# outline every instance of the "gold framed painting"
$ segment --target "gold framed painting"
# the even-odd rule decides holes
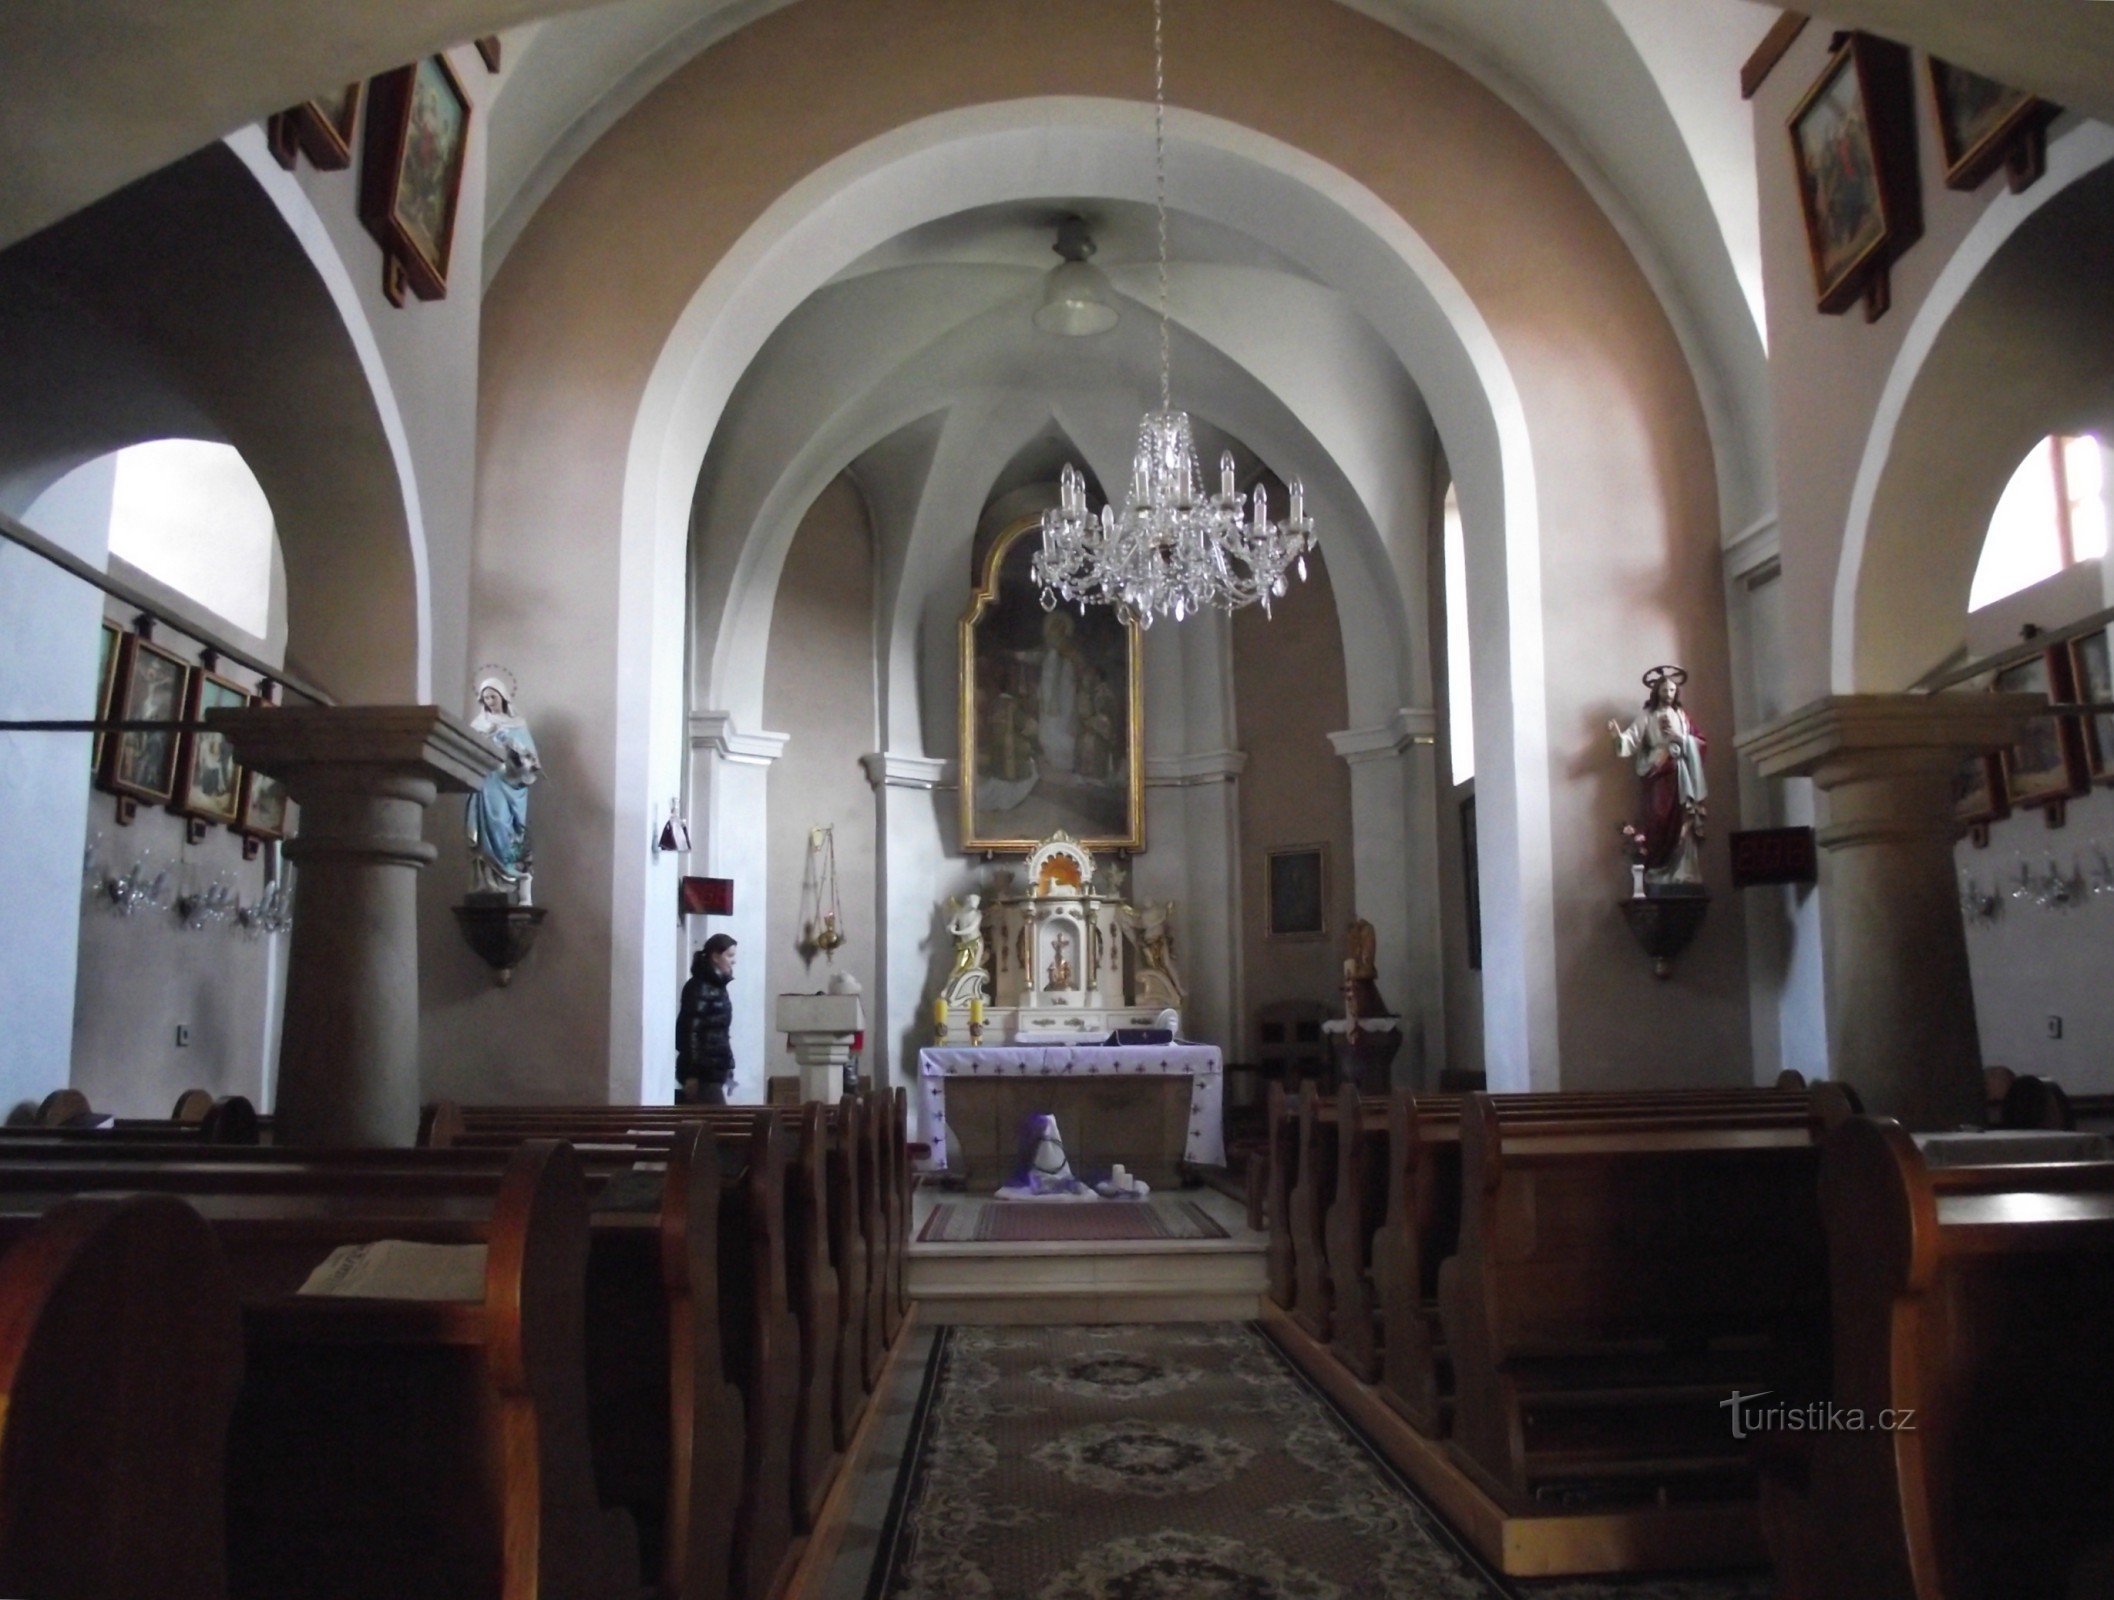
[[[1907,53],[1902,47],[1866,34],[1850,33],[1787,120],[1819,311],[1836,315],[1863,299],[1869,320],[1885,310],[1888,266],[1921,234],[1921,213],[1915,166],[1914,107]]]
[[[962,850],[1026,852],[1060,829],[1092,850],[1138,851],[1144,848],[1142,776],[1142,635],[1106,606],[1045,608],[1031,569],[1040,525],[1038,517],[1009,525],[992,543],[958,632]]]
[[[179,750],[177,786],[170,808],[190,818],[234,827],[241,815],[243,771],[226,736],[214,731],[190,731],[183,734]],[[185,719],[192,723],[202,722],[209,711],[246,707],[252,699],[245,686],[202,667],[192,674]]]
[[[283,780],[249,767],[243,771],[241,808],[237,828],[245,836],[260,840],[278,840],[286,838],[289,832],[290,798]],[[259,693],[249,703],[260,707],[276,704],[268,695]]]
[[[2045,164],[2045,131],[2057,108],[2033,95],[1934,57],[1929,57],[1928,76],[1948,188],[1974,190],[2002,165],[2013,167],[2013,188],[2024,188]]]
[[[190,668],[180,657],[138,634],[124,637],[112,689],[112,720],[164,723],[167,727],[119,732],[105,741],[101,785],[125,799],[164,803],[171,799],[175,786],[179,739],[175,725],[184,710]]]
[[[2088,785],[2082,731],[2075,716],[2051,715],[2032,719],[2023,738],[2001,752],[2005,797],[2012,808],[2056,805],[2087,792]],[[2067,702],[2071,695],[2070,663],[2066,651],[2054,648],[1997,672],[1993,686],[1998,693],[2033,693],[2052,702]]]
[[[384,282],[394,290],[396,273],[410,292],[427,301],[443,298],[446,290],[473,104],[444,57],[434,55],[373,79],[368,90],[367,129],[361,176],[360,216],[389,259],[393,275]]]

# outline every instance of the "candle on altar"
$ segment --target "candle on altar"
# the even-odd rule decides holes
[[[940,997],[935,999],[933,1007],[933,1017],[935,1025],[942,1030],[946,1029],[949,1019],[949,1007],[945,997]]]
[[[969,1003],[969,1020],[972,1026],[981,1025],[984,1020],[984,1003],[981,996],[974,996]]]

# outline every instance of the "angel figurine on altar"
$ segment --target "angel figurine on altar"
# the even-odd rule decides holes
[[[1626,728],[1612,718],[1608,723],[1620,757],[1633,759],[1641,787],[1642,816],[1623,830],[1632,847],[1639,874],[1638,895],[1654,887],[1703,883],[1698,851],[1707,817],[1707,784],[1703,765],[1708,743],[1681,704],[1681,688],[1688,674],[1678,665],[1660,665],[1643,675],[1647,696],[1640,715]]]
[[[952,968],[942,987],[942,995],[949,1006],[966,1006],[970,1001],[984,998],[988,975],[985,965],[984,915],[979,894],[971,893],[961,898],[949,900],[950,914],[947,931],[955,943]]]
[[[1186,994],[1175,962],[1171,921],[1175,904],[1171,901],[1159,905],[1148,901],[1140,910],[1127,906],[1118,907],[1117,918],[1137,954],[1137,1003],[1141,1006],[1155,1006],[1181,1010]]]

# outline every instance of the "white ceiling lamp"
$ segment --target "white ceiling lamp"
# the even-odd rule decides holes
[[[1060,505],[1042,516],[1042,546],[1032,565],[1046,610],[1059,603],[1114,605],[1122,619],[1148,627],[1161,615],[1179,621],[1210,606],[1228,612],[1257,603],[1268,613],[1272,600],[1286,594],[1288,574],[1306,575],[1306,554],[1315,547],[1313,524],[1304,514],[1303,485],[1294,478],[1286,520],[1270,522],[1265,487],[1255,486],[1251,517],[1239,491],[1232,452],[1221,453],[1219,494],[1206,493],[1196,455],[1190,417],[1172,406],[1164,117],[1164,0],[1154,0],[1155,188],[1159,267],[1160,405],[1141,421],[1133,469],[1120,518],[1110,504],[1088,514],[1084,474],[1068,463],[1060,475]]]
[[[1073,337],[1091,336],[1107,332],[1115,326],[1119,317],[1107,278],[1090,260],[1097,248],[1083,219],[1072,215],[1060,224],[1054,250],[1063,259],[1046,277],[1043,300],[1033,316],[1034,324],[1044,332]]]

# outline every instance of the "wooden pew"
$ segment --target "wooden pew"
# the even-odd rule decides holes
[[[1335,1192],[1325,1223],[1325,1247],[1331,1311],[1331,1348],[1336,1357],[1364,1383],[1375,1382],[1381,1369],[1381,1329],[1374,1257],[1374,1236],[1384,1218],[1388,1199],[1391,1097],[1361,1097],[1355,1085],[1346,1084],[1339,1090],[1335,1107]]]
[[[218,1236],[242,1304],[247,1361],[228,1446],[228,1546],[231,1595],[394,1596],[613,1597],[637,1592],[637,1562],[631,1519],[598,1505],[589,1461],[583,1355],[587,1206],[580,1164],[562,1144],[526,1145],[501,1172],[462,1174],[447,1192],[409,1190],[385,1173],[305,1168],[274,1188],[263,1165],[225,1190],[207,1172],[185,1194]],[[297,1292],[335,1247],[387,1240],[482,1247],[481,1292],[475,1299],[353,1299]],[[26,1233],[56,1201],[49,1187],[21,1180],[0,1196],[0,1239]],[[157,1164],[136,1159],[125,1169],[146,1186]],[[59,1177],[97,1172],[94,1164],[59,1162]]]
[[[865,1105],[847,1100],[836,1106],[774,1107],[794,1135],[793,1191],[788,1207],[789,1285],[802,1332],[803,1380],[799,1441],[795,1453],[796,1503],[804,1527],[818,1509],[841,1450],[849,1444],[883,1354],[875,1272],[868,1236],[887,1250],[886,1224],[868,1214],[883,1201],[880,1189],[864,1181],[873,1154]],[[753,1113],[745,1109],[684,1106],[651,1108],[433,1108],[428,1134],[472,1145],[510,1138],[530,1129],[563,1132],[577,1139],[652,1139],[659,1130],[689,1125],[741,1127]]]
[[[761,1108],[680,1108],[697,1113],[664,1118],[658,1128],[636,1108],[520,1108],[524,1128],[506,1127],[512,1108],[433,1108],[426,1118],[428,1137],[455,1137],[450,1152],[503,1148],[535,1133],[571,1128],[590,1152],[648,1161],[686,1129],[716,1144],[724,1172],[717,1253],[724,1369],[739,1390],[744,1416],[740,1496],[733,1533],[734,1559],[730,1593],[760,1600],[784,1580],[793,1559],[795,1523],[811,1501],[802,1466],[827,1470],[827,1461],[814,1462],[806,1406],[813,1392],[803,1362],[800,1320],[792,1305],[789,1226],[791,1139],[781,1128],[779,1112]],[[825,1387],[820,1432],[828,1439],[831,1427]]]
[[[34,1222],[0,1260],[0,1594],[104,1600],[224,1600],[228,1592],[224,1505],[226,1440],[242,1371],[242,1327],[226,1262],[209,1226],[182,1202],[162,1197],[68,1200]]]
[[[1309,1336],[1329,1341],[1336,1355],[1362,1382],[1384,1382],[1390,1403],[1427,1434],[1444,1432],[1442,1364],[1435,1295],[1438,1265],[1454,1251],[1459,1215],[1458,1096],[1419,1097],[1421,1121],[1393,1134],[1387,1097],[1321,1099],[1277,1135],[1285,1182],[1272,1244],[1292,1289],[1281,1303]],[[1804,1114],[1800,1097],[1776,1089],[1730,1089],[1499,1096],[1497,1100],[1517,1114],[1555,1117],[1685,1111],[1706,1115],[1745,1115],[1747,1108],[1766,1108],[1793,1121]],[[1343,1109],[1354,1103],[1360,1113],[1346,1126]]]
[[[1723,1400],[1735,1390],[1780,1392],[1810,1383],[1824,1357],[1825,1273],[1814,1186],[1818,1157],[1810,1121],[1765,1104],[1752,1110],[1662,1110],[1594,1119],[1548,1119],[1478,1094],[1461,1119],[1462,1212],[1459,1251],[1440,1271],[1438,1298],[1457,1388],[1451,1450],[1461,1467],[1504,1506],[1614,1506],[1733,1500],[1752,1494],[1752,1470],[1728,1432]]]
[[[2063,1600],[2108,1594],[2114,1570],[2109,1521],[2114,1502],[2114,1367],[2106,1359],[2108,1327],[2114,1326],[2114,1163],[2099,1161],[2027,1165],[1979,1165],[1965,1136],[1919,1143],[1888,1118],[1852,1118],[1826,1143],[1820,1186],[1833,1288],[1833,1427],[1767,1437],[1763,1517],[1785,1600],[1937,1600],[1941,1597],[2046,1597]]]
[[[251,1102],[241,1095],[212,1099],[200,1090],[185,1091],[172,1118],[113,1118],[97,1114],[78,1090],[66,1089],[47,1095],[33,1123],[0,1127],[0,1145],[19,1140],[48,1140],[60,1136],[91,1140],[161,1143],[194,1141],[211,1144],[255,1145],[260,1142],[263,1123]]]

